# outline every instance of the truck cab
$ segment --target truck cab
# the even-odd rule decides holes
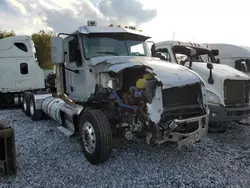
[[[200,75],[206,84],[206,91],[208,103],[210,111],[210,123],[215,123],[233,121],[239,121],[242,119],[247,119],[250,113],[249,98],[249,87],[250,77],[243,73],[229,66],[220,64],[218,60],[214,57],[219,54],[219,50],[211,50],[208,45],[177,41],[162,41],[153,45],[151,49],[152,55],[166,61],[170,64],[179,64],[186,67]],[[191,54],[189,49],[195,50],[197,54]]]
[[[5,104],[10,104],[10,105],[14,104],[21,105],[22,96],[21,96],[24,91],[29,91],[43,89],[45,88],[44,79],[44,75],[43,70],[39,66],[35,54],[36,53],[35,49],[34,44],[30,36],[22,35],[17,36],[13,36],[2,39],[0,39],[0,85],[0,105]]]
[[[65,122],[71,121],[75,128],[70,130],[79,131],[81,145],[85,156],[93,165],[107,159],[111,151],[111,143],[112,135],[110,130],[120,130],[125,137],[130,140],[137,138],[144,138],[147,144],[161,144],[168,141],[178,143],[179,147],[202,139],[207,134],[209,113],[206,96],[205,88],[205,84],[201,77],[193,71],[183,66],[176,64],[167,64],[163,61],[150,56],[147,40],[151,37],[134,27],[128,26],[123,27],[111,25],[107,26],[98,26],[96,21],[88,21],[87,25],[80,27],[72,33],[59,33],[57,37],[51,39],[51,47],[52,61],[56,66],[56,75],[57,96],[65,102],[59,103],[62,105],[54,110],[47,105],[46,98],[42,104],[42,109],[56,119],[62,119],[69,116]],[[51,100],[56,101],[59,99],[51,97]],[[62,126],[67,127],[67,123],[63,123]],[[67,35],[63,39],[61,35]]]

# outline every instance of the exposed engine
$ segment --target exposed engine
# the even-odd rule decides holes
[[[100,85],[96,85],[96,92],[94,98],[94,100],[98,101],[103,104],[104,103],[109,103],[108,108],[102,109],[107,115],[110,121],[116,128],[120,128],[125,131],[125,137],[129,140],[133,139],[134,135],[144,135],[145,131],[150,127],[150,120],[147,113],[147,108],[146,103],[152,101],[155,86],[157,82],[153,74],[146,71],[145,68],[130,68],[122,71],[120,74],[112,75],[112,87],[105,88]]]
[[[196,131],[199,127],[199,121],[186,123],[182,120],[173,122],[178,116],[174,115],[174,113],[170,115],[166,114],[171,112],[163,110],[162,115],[158,110],[153,112],[158,115],[161,114],[161,120],[157,123],[153,122],[149,115],[149,110],[147,105],[152,103],[156,91],[157,85],[161,84],[151,72],[147,72],[145,68],[136,68],[129,68],[124,70],[118,74],[114,74],[110,76],[112,84],[108,87],[104,87],[101,85],[97,85],[95,94],[93,100],[99,102],[103,111],[105,112],[114,129],[112,130],[122,130],[123,134],[128,140],[132,140],[133,138],[142,136],[146,137],[147,143],[152,143],[156,140],[163,143],[166,139],[179,139],[178,137],[174,138],[169,135],[173,132],[177,132],[181,134],[188,134],[191,132]],[[201,93],[200,85],[190,86],[190,91],[193,90],[192,99],[188,101],[184,104],[197,108],[200,108],[199,99]],[[164,104],[168,101],[162,99],[164,96],[164,91],[161,91],[162,96],[160,96],[162,101],[159,108],[164,108]],[[190,115],[189,113],[189,118],[195,117],[198,114],[193,114],[193,110],[189,107]],[[176,111],[185,108],[181,102],[180,106],[176,105]],[[176,95],[180,94],[177,88]],[[109,105],[102,105],[105,103]],[[197,111],[202,112],[200,109]],[[179,89],[181,92],[183,89]],[[179,115],[182,114],[178,112]]]
[[[115,100],[119,106],[119,112],[120,122],[122,122],[118,125],[122,128],[125,128],[125,136],[128,140],[132,140],[135,135],[139,136],[142,132],[144,134],[149,127],[150,121],[147,114],[147,108],[146,103],[150,100],[150,95],[153,91],[149,92],[146,88],[149,82],[153,80],[156,81],[153,75],[147,72],[143,71],[139,69],[130,69],[131,72],[136,71],[138,72],[133,74],[129,73],[129,79],[126,71],[123,72],[123,77],[126,81],[122,87],[120,91],[120,96],[118,95],[119,91],[113,91],[113,96]],[[131,75],[138,75],[132,79]]]

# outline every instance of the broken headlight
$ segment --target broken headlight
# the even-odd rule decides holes
[[[208,103],[216,104],[220,104],[220,100],[218,96],[212,92],[207,90],[206,91],[206,95],[208,96],[206,96]]]

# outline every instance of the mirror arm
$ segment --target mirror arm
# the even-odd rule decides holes
[[[73,72],[77,74],[79,73],[79,70],[73,70],[65,67],[66,70]]]
[[[78,70],[73,70],[66,67],[64,67],[61,65],[62,68],[69,71],[73,72],[77,74],[79,74],[80,71]]]
[[[191,70],[192,64],[192,53],[190,49],[189,62],[189,67]]]
[[[210,71],[208,81],[209,84],[214,84],[214,80],[212,76],[212,69],[210,69]]]
[[[189,66],[190,69],[192,66],[192,59],[190,55]]]

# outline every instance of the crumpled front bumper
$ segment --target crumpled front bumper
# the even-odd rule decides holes
[[[208,131],[209,115],[209,109],[206,115],[201,116],[187,119],[179,120],[177,119],[172,122],[173,125],[174,123],[177,127],[179,124],[188,123],[193,123],[198,122],[199,125],[197,130],[194,131],[190,133],[186,134],[181,133],[177,132],[173,132],[168,135],[167,141],[177,142],[179,148],[180,146],[186,145],[190,143],[193,143],[197,141],[202,139],[203,137],[207,135]]]

